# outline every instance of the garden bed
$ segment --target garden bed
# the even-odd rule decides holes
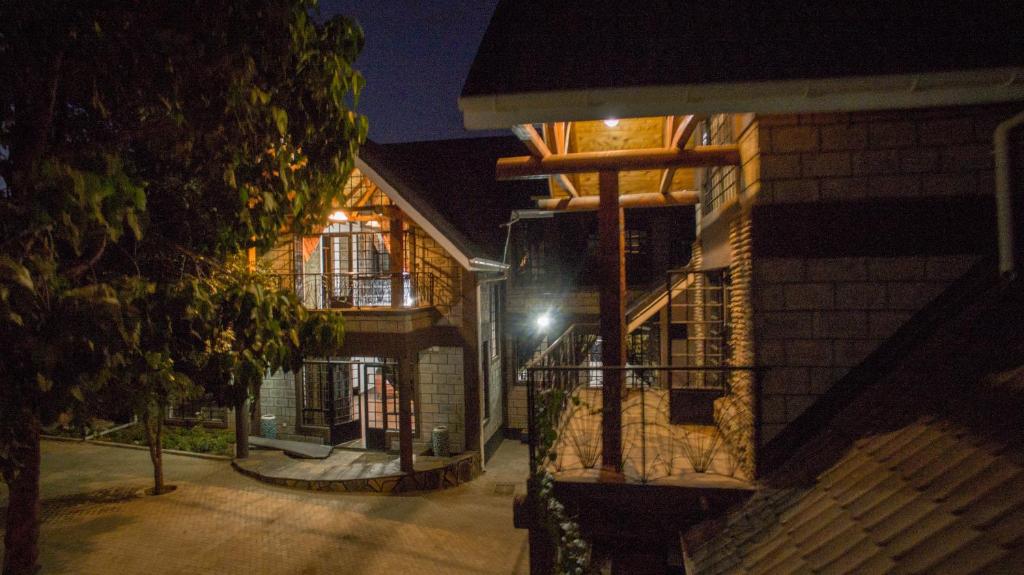
[[[234,456],[234,432],[224,429],[216,429],[206,428],[200,425],[189,427],[165,426],[163,431],[162,446],[165,449],[183,451],[195,453],[229,456]],[[143,426],[139,424],[104,435],[100,439],[104,441],[142,446],[148,445]]]

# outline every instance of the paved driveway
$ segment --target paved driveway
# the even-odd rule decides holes
[[[512,528],[512,484],[521,493],[526,473],[526,450],[522,445],[506,441],[489,464],[487,472],[473,482],[446,491],[394,496],[306,492],[268,486],[234,473],[227,462],[165,455],[166,479],[179,490],[156,498],[139,494],[149,484],[151,472],[147,452],[84,444],[46,441],[43,449],[42,573],[109,574],[368,574],[413,575],[467,573],[528,573],[526,532]],[[6,490],[0,485],[0,507],[6,507]]]

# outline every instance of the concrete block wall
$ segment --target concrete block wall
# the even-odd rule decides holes
[[[419,352],[417,360],[416,386],[418,425],[418,433],[414,440],[414,449],[418,453],[430,448],[431,432],[436,425],[448,425],[452,452],[465,452],[465,398],[463,372],[463,347],[431,347]]]
[[[872,253],[796,255],[788,258],[776,248],[770,256],[758,255],[758,243],[772,243],[774,230],[759,224],[755,213],[753,228],[753,281],[754,337],[758,364],[775,367],[763,374],[763,440],[771,439],[911,317],[972,265],[977,253],[929,252],[927,245],[910,250],[894,246],[891,254],[879,248]],[[991,136],[995,125],[1013,112],[1004,106],[885,112],[763,116],[756,119],[759,172],[757,207],[833,203],[864,206],[904,198],[908,202],[957,197],[985,202],[994,190]],[[804,224],[828,233],[831,222],[809,218]]]
[[[273,414],[276,418],[279,439],[323,443],[323,438],[319,436],[299,434],[297,430],[297,410],[295,393],[296,389],[295,383],[297,375],[291,372],[279,371],[264,378],[260,393],[260,404],[261,414]]]

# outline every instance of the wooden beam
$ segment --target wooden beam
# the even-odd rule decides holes
[[[599,288],[601,351],[603,367],[618,367],[626,365],[626,340],[625,301],[626,289],[624,247],[624,221],[623,210],[619,205],[618,173],[614,171],[603,171],[599,174],[600,206],[598,215],[600,284]],[[623,389],[623,371],[616,369],[602,370],[602,469],[609,472],[620,473],[622,468],[622,440],[621,409]]]
[[[679,117],[669,117],[673,119],[665,124],[674,126],[666,139],[666,149],[684,149],[699,123],[701,118],[695,115],[688,115]],[[666,193],[670,191],[676,168],[671,167],[665,169],[661,176],[659,184],[659,193]]]
[[[675,129],[670,139],[666,148],[676,148],[681,149],[685,148],[687,143],[698,125],[700,120],[699,116],[693,115],[687,115],[678,120],[678,124]]]
[[[575,153],[552,155],[542,158],[531,156],[500,158],[497,163],[496,174],[498,180],[544,178],[552,175],[609,171],[627,171],[687,167],[739,165],[740,157],[737,145],[715,145],[683,150],[656,148]]]
[[[623,195],[619,197],[618,203],[621,208],[660,207],[695,205],[699,202],[699,192],[693,191],[678,191],[665,194],[659,193],[640,193]],[[599,196],[588,195],[576,198],[561,198],[541,199],[537,201],[537,208],[554,211],[590,211],[599,209]]]
[[[540,158],[545,158],[551,155],[550,149],[533,125],[527,124],[513,126],[512,131],[524,144],[530,152],[533,157]]]

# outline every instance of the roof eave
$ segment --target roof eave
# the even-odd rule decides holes
[[[356,167],[374,182],[391,200],[406,215],[436,241],[465,269],[469,271],[478,271],[474,261],[489,261],[479,255],[459,233],[438,214],[427,206],[417,205],[393,184],[382,175],[371,164],[366,162],[364,158],[357,156],[356,161]]]
[[[471,130],[505,129],[517,124],[614,118],[660,116],[687,113],[801,113],[914,108],[983,104],[1024,100],[1024,66],[935,73],[759,82],[583,89],[578,90],[463,96],[459,100],[466,128]]]

